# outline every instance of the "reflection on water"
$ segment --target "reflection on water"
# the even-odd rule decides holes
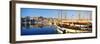
[[[21,31],[21,35],[36,35],[49,34],[58,34],[58,33],[55,26],[51,25],[45,26],[40,25],[42,26],[37,25],[36,27],[36,25],[32,25],[26,24],[27,25],[23,24],[25,25],[22,24]]]

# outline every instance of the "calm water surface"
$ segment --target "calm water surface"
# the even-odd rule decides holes
[[[55,26],[47,26],[37,27],[33,27],[25,26],[27,27],[22,27],[21,30],[21,35],[37,35],[50,34],[58,34],[58,33]]]

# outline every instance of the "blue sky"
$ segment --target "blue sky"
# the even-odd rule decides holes
[[[29,16],[33,17],[31,16],[35,17],[34,16],[36,17],[37,16],[42,16],[48,18],[52,18],[50,17],[57,18],[59,16],[57,15],[61,13],[61,12],[62,10],[64,14],[63,15],[64,18],[65,14],[67,18],[72,19],[77,19],[79,14],[80,14],[81,14],[81,18],[90,18],[92,11],[83,10],[68,10],[54,9],[47,9],[33,8],[21,8],[21,15],[22,17]],[[80,11],[80,13],[78,12]]]

